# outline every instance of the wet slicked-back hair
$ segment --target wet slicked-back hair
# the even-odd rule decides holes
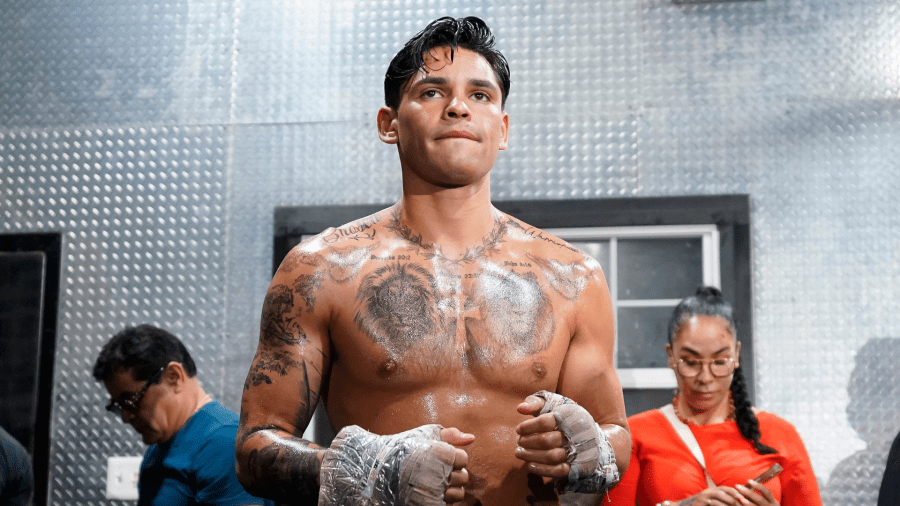
[[[732,335],[737,339],[735,322],[733,316],[733,308],[724,298],[722,293],[718,288],[707,286],[702,286],[697,288],[695,295],[683,299],[676,307],[670,319],[668,327],[668,341],[671,346],[683,324],[693,316],[698,315],[718,317],[723,319],[727,323]],[[752,408],[741,368],[737,367],[734,371],[730,389],[735,409],[735,418],[741,435],[752,444],[759,454],[772,454],[779,453],[775,449],[760,442],[761,435],[758,420]]]
[[[451,47],[451,61],[456,49],[463,48],[474,52],[484,57],[494,71],[502,92],[501,103],[504,108],[510,87],[510,72],[507,60],[494,46],[494,37],[489,27],[479,18],[472,16],[463,18],[442,17],[433,21],[421,31],[410,39],[391,61],[385,76],[384,85],[385,105],[395,110],[399,108],[403,86],[424,67],[424,54],[436,47]]]
[[[162,368],[173,361],[182,364],[188,376],[193,378],[196,374],[196,366],[186,347],[177,337],[163,329],[147,324],[129,327],[116,334],[103,347],[94,365],[93,375],[96,380],[102,382],[118,371],[123,370],[130,370],[136,381],[147,381]]]

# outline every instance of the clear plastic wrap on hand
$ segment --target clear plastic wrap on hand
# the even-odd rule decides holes
[[[560,484],[560,492],[595,493],[603,493],[619,481],[619,475],[614,452],[604,432],[588,411],[567,397],[547,391],[540,391],[532,395],[545,399],[545,403],[540,414],[552,413],[557,420],[558,428],[568,439],[567,460],[571,467],[566,482]]]
[[[445,506],[443,499],[453,467],[456,451],[453,446],[440,440],[441,425],[425,425],[399,434],[380,436],[369,432],[357,426],[348,426],[340,431],[324,455],[320,475],[320,489],[318,505],[323,506],[391,506],[398,505],[433,506]]]

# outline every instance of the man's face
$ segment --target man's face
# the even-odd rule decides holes
[[[165,372],[158,383],[150,384],[134,409],[123,409],[121,415],[122,421],[131,425],[141,436],[145,444],[157,444],[169,440],[177,431],[178,427],[172,427],[170,411],[166,409],[173,400],[171,389],[167,383]],[[120,369],[109,376],[104,384],[112,400],[120,402],[131,399],[144,387],[147,382],[135,380],[132,371]]]
[[[503,111],[501,91],[496,75],[484,57],[470,50],[457,48],[451,61],[449,47],[436,47],[424,56],[425,68],[411,78],[402,89],[400,105],[396,111],[386,107],[379,112],[379,133],[384,142],[397,144],[405,179],[418,179],[428,184],[444,188],[453,188],[472,184],[484,178],[493,166],[499,151],[506,148],[508,135],[508,115]]]

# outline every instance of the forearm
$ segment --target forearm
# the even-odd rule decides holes
[[[610,443],[614,452],[616,465],[620,477],[623,476],[628,467],[631,455],[632,440],[629,430],[621,425],[613,424],[602,424],[600,426]]]
[[[325,450],[311,442],[288,434],[273,427],[252,429],[244,436],[239,438],[236,450],[236,467],[238,478],[246,490],[251,494],[289,504],[296,502],[299,497],[316,497],[318,493],[321,464]]]

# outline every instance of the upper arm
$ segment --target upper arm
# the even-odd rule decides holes
[[[615,370],[614,360],[615,338],[615,319],[610,295],[602,271],[598,268],[590,273],[584,288],[576,301],[572,325],[573,331],[560,374],[558,393],[574,400],[591,413],[597,423],[603,428],[613,447],[620,473],[624,473],[630,459],[631,439],[628,429],[622,389]]]
[[[787,444],[776,446],[780,453],[784,454],[790,469],[786,469],[787,472],[782,474],[788,479],[782,482],[782,503],[786,506],[798,504],[818,505],[822,504],[817,480],[805,446],[799,434],[791,424],[784,422],[785,426],[782,430],[782,436]]]
[[[577,301],[572,324],[572,335],[560,375],[558,393],[573,399],[588,410],[599,424],[613,424],[627,427],[622,390],[614,367],[615,321],[610,295],[602,272],[598,269],[591,273]]]
[[[330,350],[327,328],[329,313],[327,305],[317,298],[322,282],[319,257],[305,253],[297,247],[289,253],[273,278],[266,295],[262,310],[258,348],[245,382],[241,408],[241,425],[238,436],[247,435],[256,428],[277,429],[297,437],[301,436],[315,409],[329,362]]]

